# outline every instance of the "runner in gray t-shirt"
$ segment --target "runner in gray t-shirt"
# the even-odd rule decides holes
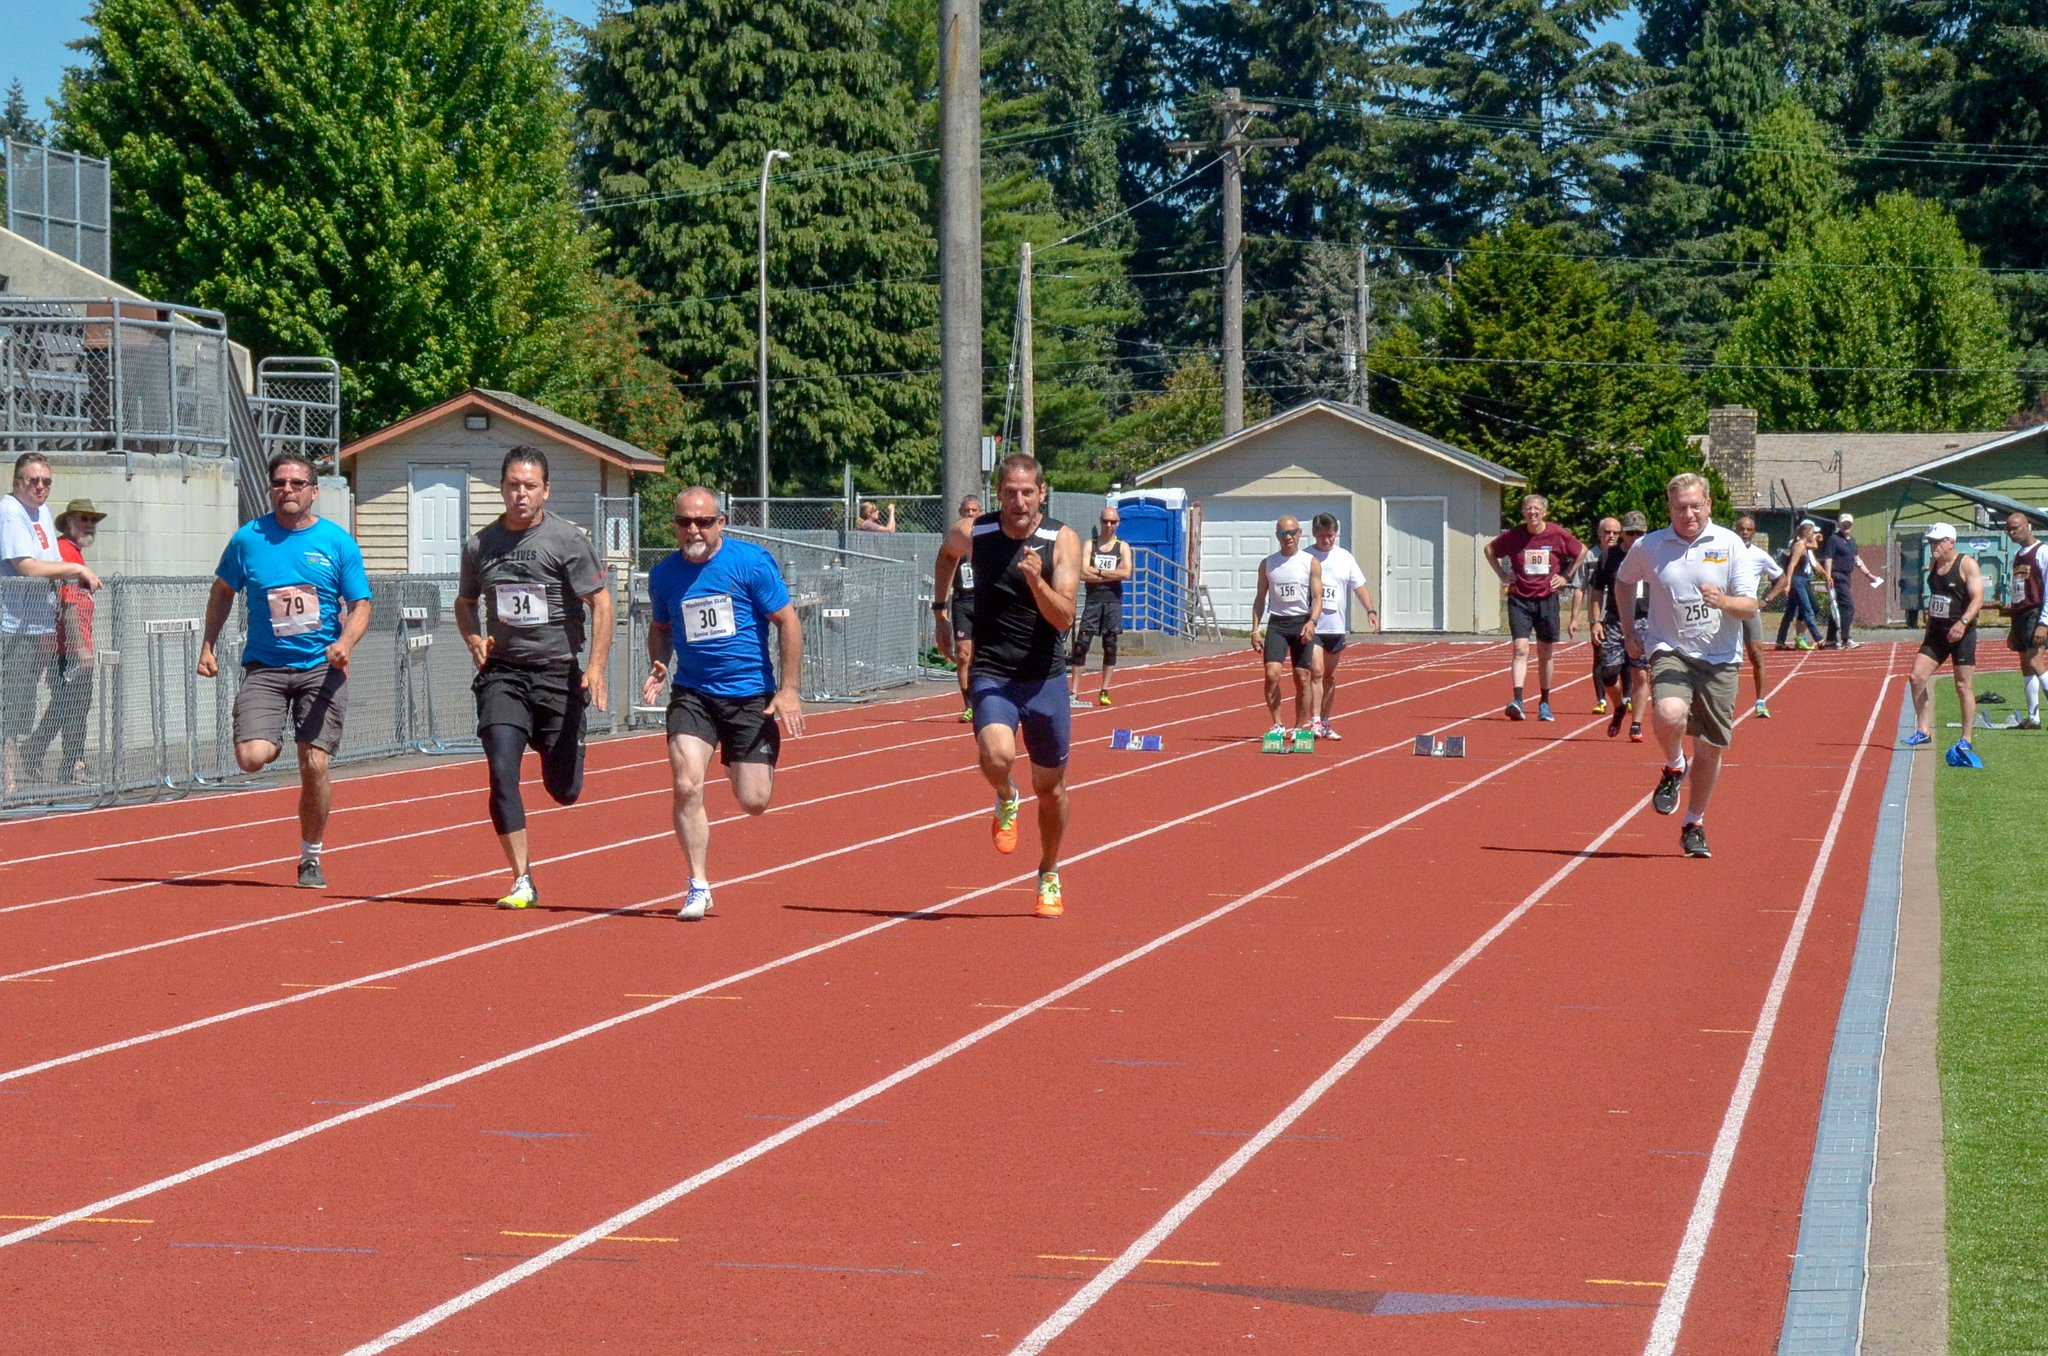
[[[455,608],[457,623],[477,670],[472,686],[477,700],[479,734],[490,769],[490,814],[516,879],[499,906],[519,910],[535,903],[519,778],[521,758],[529,745],[540,753],[544,787],[557,804],[570,805],[580,796],[583,767],[583,723],[586,704],[606,710],[605,672],[613,628],[613,608],[605,572],[588,538],[567,519],[543,512],[549,491],[546,455],[531,447],[516,447],[506,454],[500,476],[505,513],[465,541]],[[587,669],[577,663],[585,638],[583,607],[590,608],[591,645]],[[478,627],[479,599],[487,614],[487,630]]]

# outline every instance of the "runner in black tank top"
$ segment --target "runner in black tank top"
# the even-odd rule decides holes
[[[1041,847],[1036,911],[1040,917],[1060,918],[1064,908],[1057,866],[1068,810],[1064,771],[1070,746],[1065,636],[1075,619],[1082,546],[1075,532],[1043,513],[1045,482],[1037,460],[1022,454],[1004,460],[998,476],[998,511],[956,523],[941,548],[935,573],[935,596],[944,599],[961,567],[972,565],[974,654],[969,691],[981,771],[998,795],[991,836],[999,853],[1015,851],[1020,797],[1012,777],[1020,732],[1031,763]],[[934,602],[939,646],[951,658],[956,652],[949,603]]]
[[[1976,560],[1957,552],[1955,528],[1939,522],[1928,529],[1926,539],[1930,552],[1930,569],[1925,592],[1926,630],[1910,675],[1917,729],[1904,743],[1914,747],[1931,744],[1931,686],[1934,673],[1944,661],[1952,664],[1961,712],[1962,737],[1950,751],[1949,761],[1956,766],[1980,766],[1970,742],[1975,713],[1974,678],[1977,620],[1983,601],[1983,578]]]

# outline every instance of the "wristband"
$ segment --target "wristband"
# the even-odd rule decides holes
[[[932,605],[932,611],[936,614],[942,614],[949,612],[949,603],[944,601],[935,601]]]

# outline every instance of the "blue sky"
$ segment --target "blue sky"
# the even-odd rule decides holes
[[[46,100],[58,94],[62,70],[77,59],[65,44],[86,34],[85,16],[90,6],[83,0],[6,0],[8,40],[0,60],[0,92],[14,79],[20,78],[35,118],[47,118]],[[594,22],[597,0],[551,0],[550,7],[562,16],[586,23]],[[1631,7],[1597,33],[1598,38],[1632,42],[1638,21]],[[1395,10],[1405,7],[1397,1]]]

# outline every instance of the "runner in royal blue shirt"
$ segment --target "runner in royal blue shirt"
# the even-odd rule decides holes
[[[653,616],[648,636],[651,665],[643,696],[650,706],[670,687],[666,727],[673,780],[674,825],[689,877],[679,919],[700,920],[713,907],[708,867],[709,824],[702,800],[713,748],[720,748],[726,776],[743,810],[757,815],[769,809],[782,732],[801,735],[804,717],[799,696],[803,646],[798,615],[772,555],[756,544],[723,540],[724,519],[710,490],[694,486],[676,498],[674,517],[679,550],[656,565],[648,577]],[[767,640],[771,626],[778,635],[780,684]]]
[[[272,512],[245,524],[233,535],[220,560],[208,600],[197,671],[204,678],[218,676],[214,647],[240,593],[246,605],[243,675],[234,700],[235,754],[242,771],[258,772],[280,756],[287,714],[295,731],[301,773],[299,886],[323,888],[322,841],[331,806],[329,764],[341,741],[348,700],[347,673],[350,653],[370,626],[370,589],[358,545],[342,527],[315,514],[318,486],[314,468],[299,454],[279,453],[268,464]]]

